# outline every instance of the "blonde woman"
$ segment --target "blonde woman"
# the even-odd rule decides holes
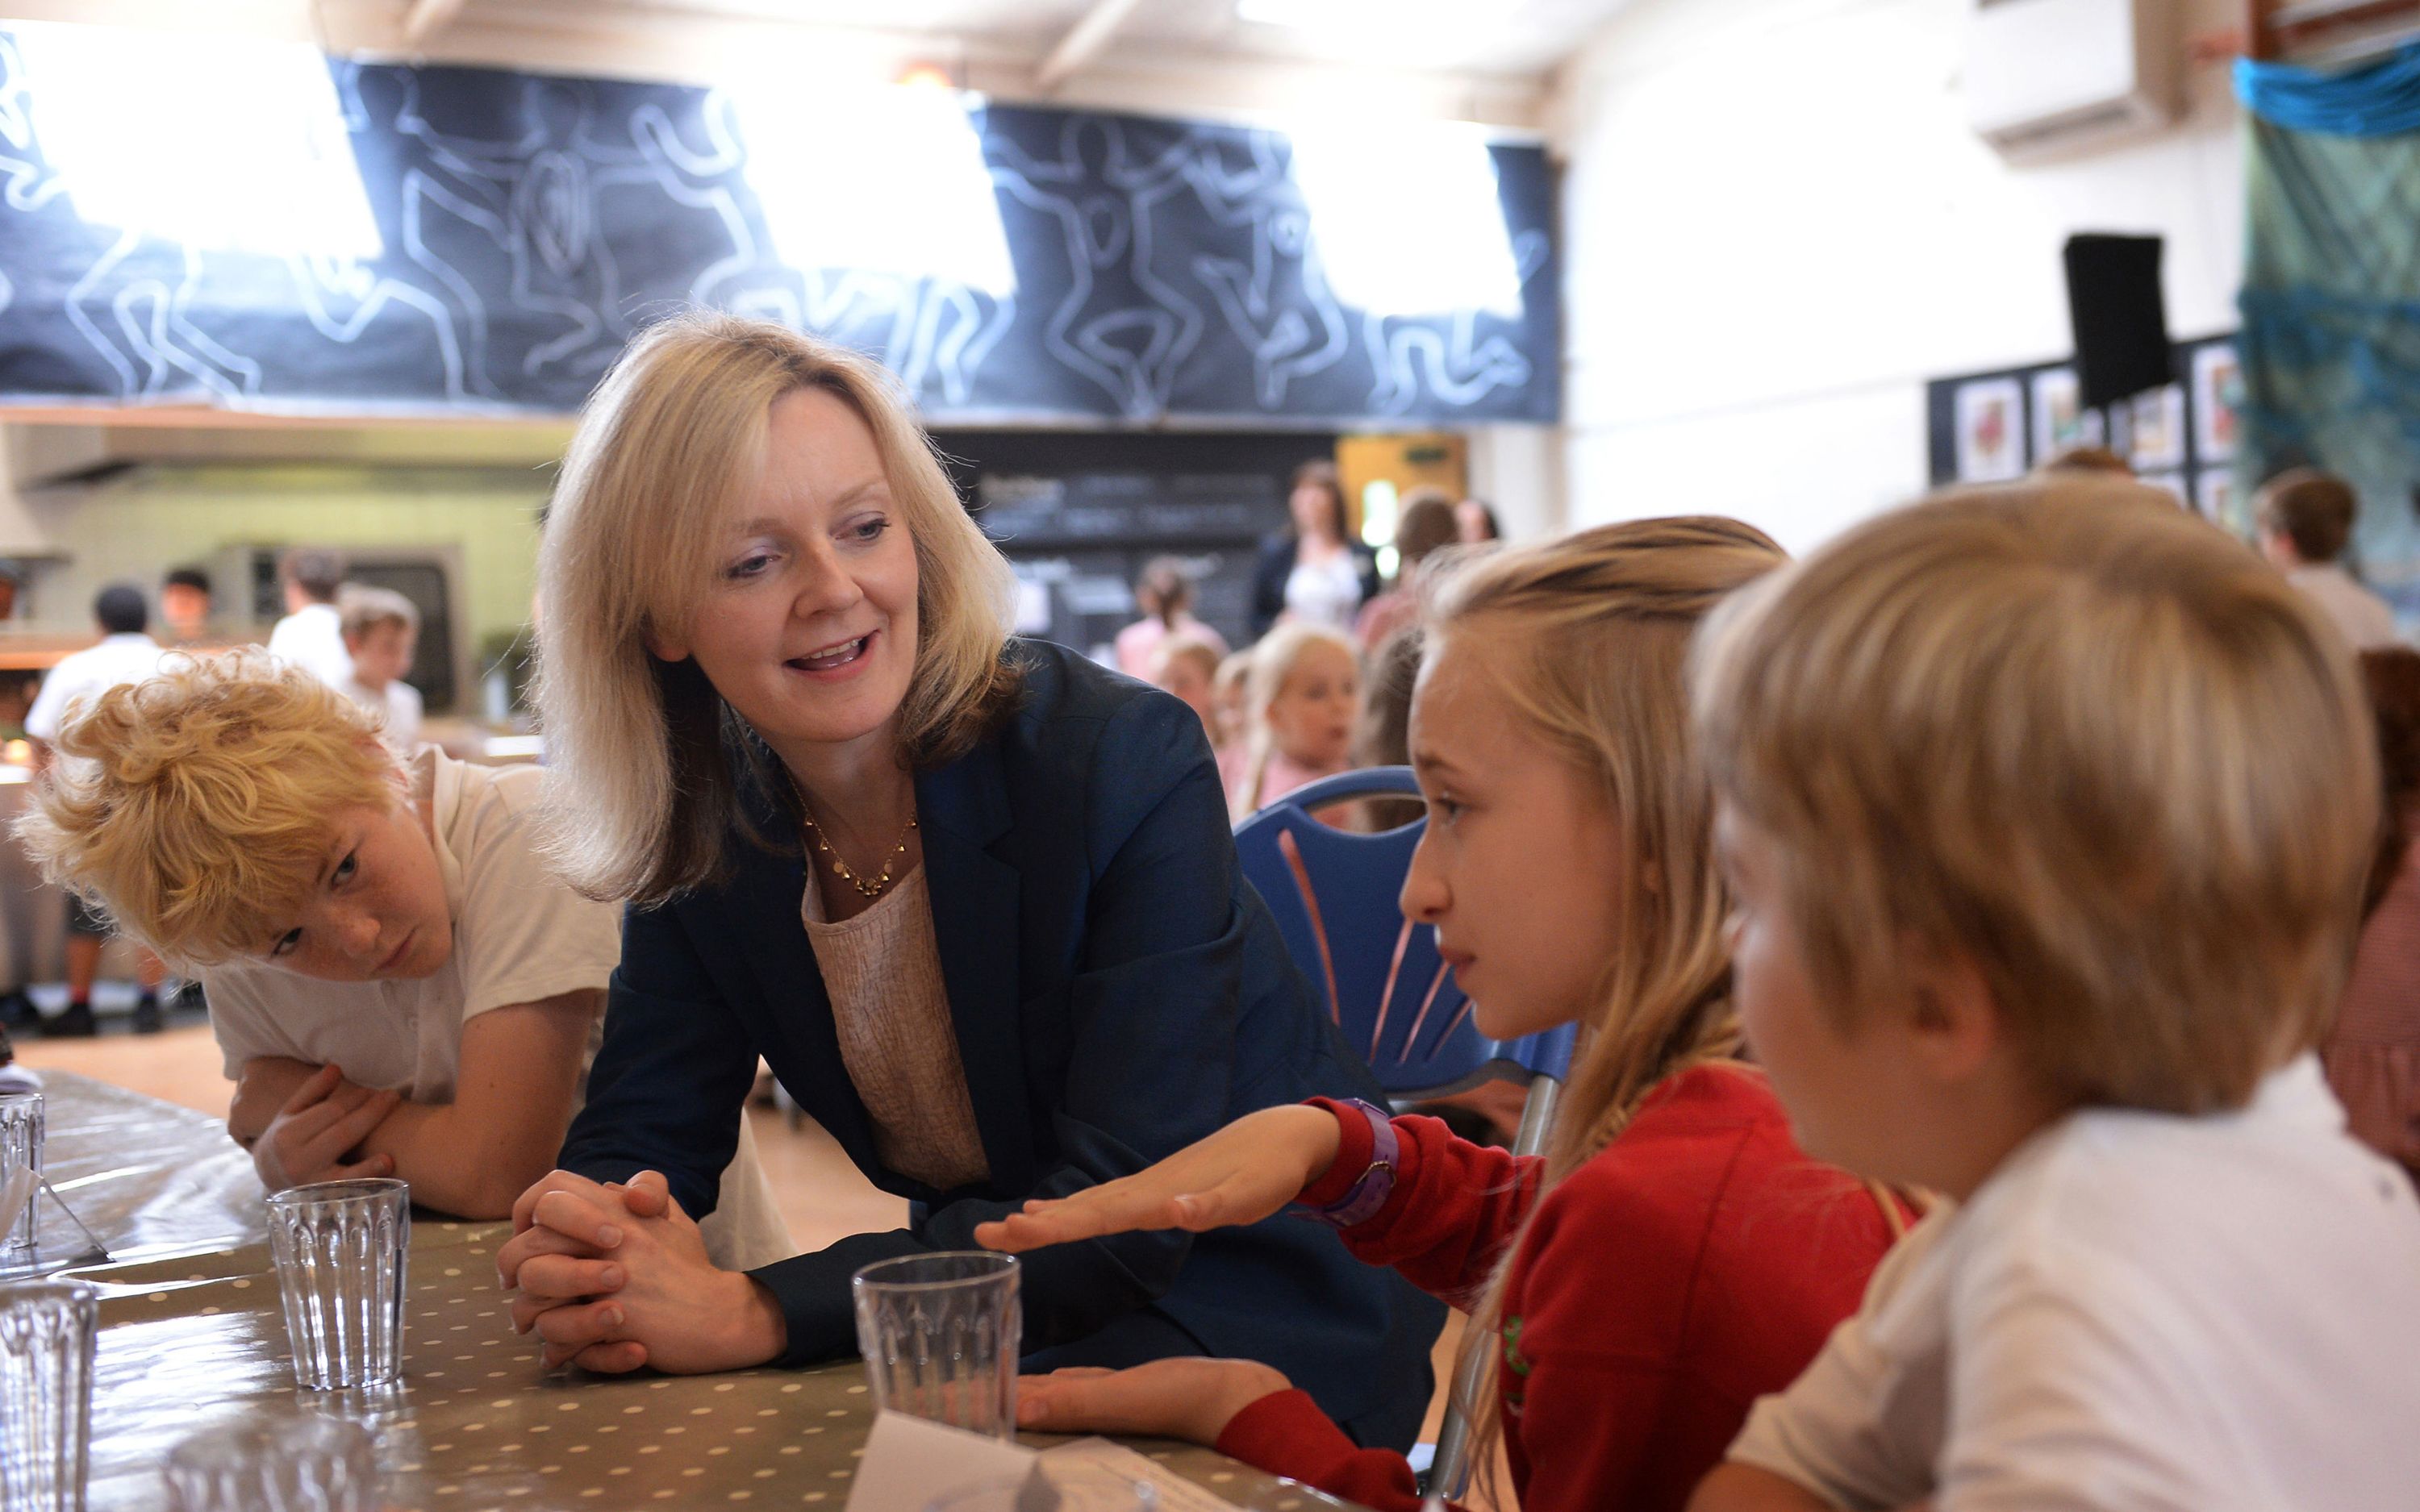
[[[498,1219],[551,1164],[573,1110],[617,950],[615,911],[575,893],[551,875],[532,838],[539,772],[471,766],[431,748],[406,759],[379,739],[377,717],[305,671],[255,652],[199,658],[172,654],[156,675],[101,693],[58,735],[60,755],[15,831],[49,880],[103,906],[120,930],[199,974],[234,1096],[227,1125],[270,1189],[357,1175],[396,1175],[411,1182],[415,1202],[470,1219]],[[748,1146],[714,1168],[724,1181],[710,1246],[731,1263],[764,1264],[794,1253]]]
[[[605,1370],[701,1371],[822,1361],[855,1350],[848,1276],[870,1260],[969,1245],[976,1224],[1127,1174],[1253,1107],[1373,1085],[1314,1010],[1264,908],[1239,876],[1201,721],[1183,703],[1053,646],[1010,640],[1010,571],[969,518],[885,376],[859,357],[777,326],[701,315],[644,333],[592,398],[571,449],[542,548],[541,691],[566,869],[583,889],[630,902],[603,1049],[557,1173],[525,1194],[501,1267],[550,1357]],[[1425,1407],[1435,1307],[1359,1273],[1329,1235],[1275,1222],[1211,1240],[1127,1236],[1060,1251],[1023,1275],[1025,1341],[1047,1363],[1122,1365],[1175,1354],[1246,1352],[1283,1359],[1366,1443],[1407,1443]],[[706,1264],[690,1230],[732,1143],[758,1056],[877,1186],[913,1200],[911,1224],[745,1274]]]
[[[1628,523],[1478,560],[1446,583],[1431,622],[1411,717],[1411,750],[1430,816],[1401,897],[1405,916],[1432,926],[1486,1034],[1509,1040],[1577,1019],[1592,1027],[1544,1159],[1520,1159],[1454,1138],[1439,1121],[1329,1101],[1258,1113],[1136,1178],[1032,1210],[977,1233],[984,1242],[1021,1251],[1133,1228],[1210,1230],[1297,1204],[1339,1226],[1353,1252],[1475,1312],[1468,1343],[1495,1365],[1479,1415],[1481,1463],[1499,1434],[1525,1512],[1678,1512],[1759,1396],[1786,1386],[1855,1303],[1903,1212],[1848,1177],[1806,1159],[1766,1079],[1738,1062],[1724,928],[1728,901],[1712,856],[1712,790],[1689,736],[1683,669],[1693,628],[1721,595],[1780,564],[1779,549],[1753,529],[1721,518]],[[1169,1361],[1125,1372],[1026,1381],[1020,1423],[1040,1431],[1125,1431],[1191,1439],[1380,1512],[1413,1512],[1420,1499],[1403,1458],[1355,1448],[1264,1361]]]

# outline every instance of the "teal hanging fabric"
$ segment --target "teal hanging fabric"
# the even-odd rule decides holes
[[[2247,242],[2239,348],[2243,386],[2235,498],[2247,501],[2257,483],[2292,465],[2318,464],[2349,478],[2363,498],[2354,548],[2359,567],[2410,624],[2420,612],[2420,49],[2408,49],[2382,65],[2332,77],[2277,65],[2249,65],[2238,70],[2239,90],[2252,113],[2247,156]]]
[[[2289,64],[2238,60],[2235,80],[2239,99],[2256,116],[2276,125],[2302,131],[2353,136],[2378,136],[2420,131],[2420,42],[2414,42],[2374,63],[2345,70],[2328,72]]]

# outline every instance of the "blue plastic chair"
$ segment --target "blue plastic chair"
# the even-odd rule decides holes
[[[1348,1041],[1365,1055],[1391,1099],[1412,1101],[1459,1091],[1492,1079],[1528,1079],[1529,1095],[1513,1150],[1531,1155],[1542,1150],[1574,1050],[1577,1026],[1570,1025],[1511,1041],[1490,1041],[1472,1023],[1471,1006],[1437,952],[1434,928],[1405,919],[1397,901],[1426,819],[1378,834],[1346,833],[1317,822],[1311,812],[1339,801],[1364,796],[1419,795],[1410,768],[1396,766],[1350,771],[1303,787],[1245,819],[1234,831],[1241,868],[1275,915],[1287,949]],[[1458,1409],[1448,1410],[1427,1479],[1432,1493],[1458,1497],[1467,1479],[1468,1427]],[[1471,1356],[1474,1375],[1493,1359],[1486,1350]],[[1475,1381],[1462,1381],[1453,1400],[1466,1400]]]

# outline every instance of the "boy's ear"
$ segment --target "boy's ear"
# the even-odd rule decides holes
[[[1967,1082],[1981,1072],[2004,1044],[2001,1015],[1990,986],[1970,956],[1919,944],[1909,950],[1911,1000],[1909,1022],[1911,1049],[1918,1064],[1944,1086]]]

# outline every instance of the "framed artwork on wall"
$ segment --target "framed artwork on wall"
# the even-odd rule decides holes
[[[2023,475],[2025,468],[2023,386],[2014,377],[1984,379],[1962,385],[1956,395],[1956,476],[1960,481],[1971,483],[2007,481]]]
[[[2184,393],[2180,385],[2172,384],[2137,395],[2131,403],[2132,428],[2130,460],[2139,472],[2148,473],[2181,468],[2187,461]]]
[[[2195,444],[2197,459],[2204,464],[2229,460],[2235,453],[2237,414],[2242,393],[2241,373],[2233,343],[2217,341],[2195,348],[2191,364],[2192,403],[2195,422]]]
[[[2234,483],[2232,469],[2225,466],[2204,468],[2197,475],[2195,493],[2195,506],[2206,517],[2223,525],[2231,525],[2233,521]]]
[[[2082,408],[2077,375],[2071,367],[2057,367],[2035,374],[2031,379],[2030,412],[2032,445],[2030,462],[2037,467],[2068,447],[2106,445],[2102,413]]]

